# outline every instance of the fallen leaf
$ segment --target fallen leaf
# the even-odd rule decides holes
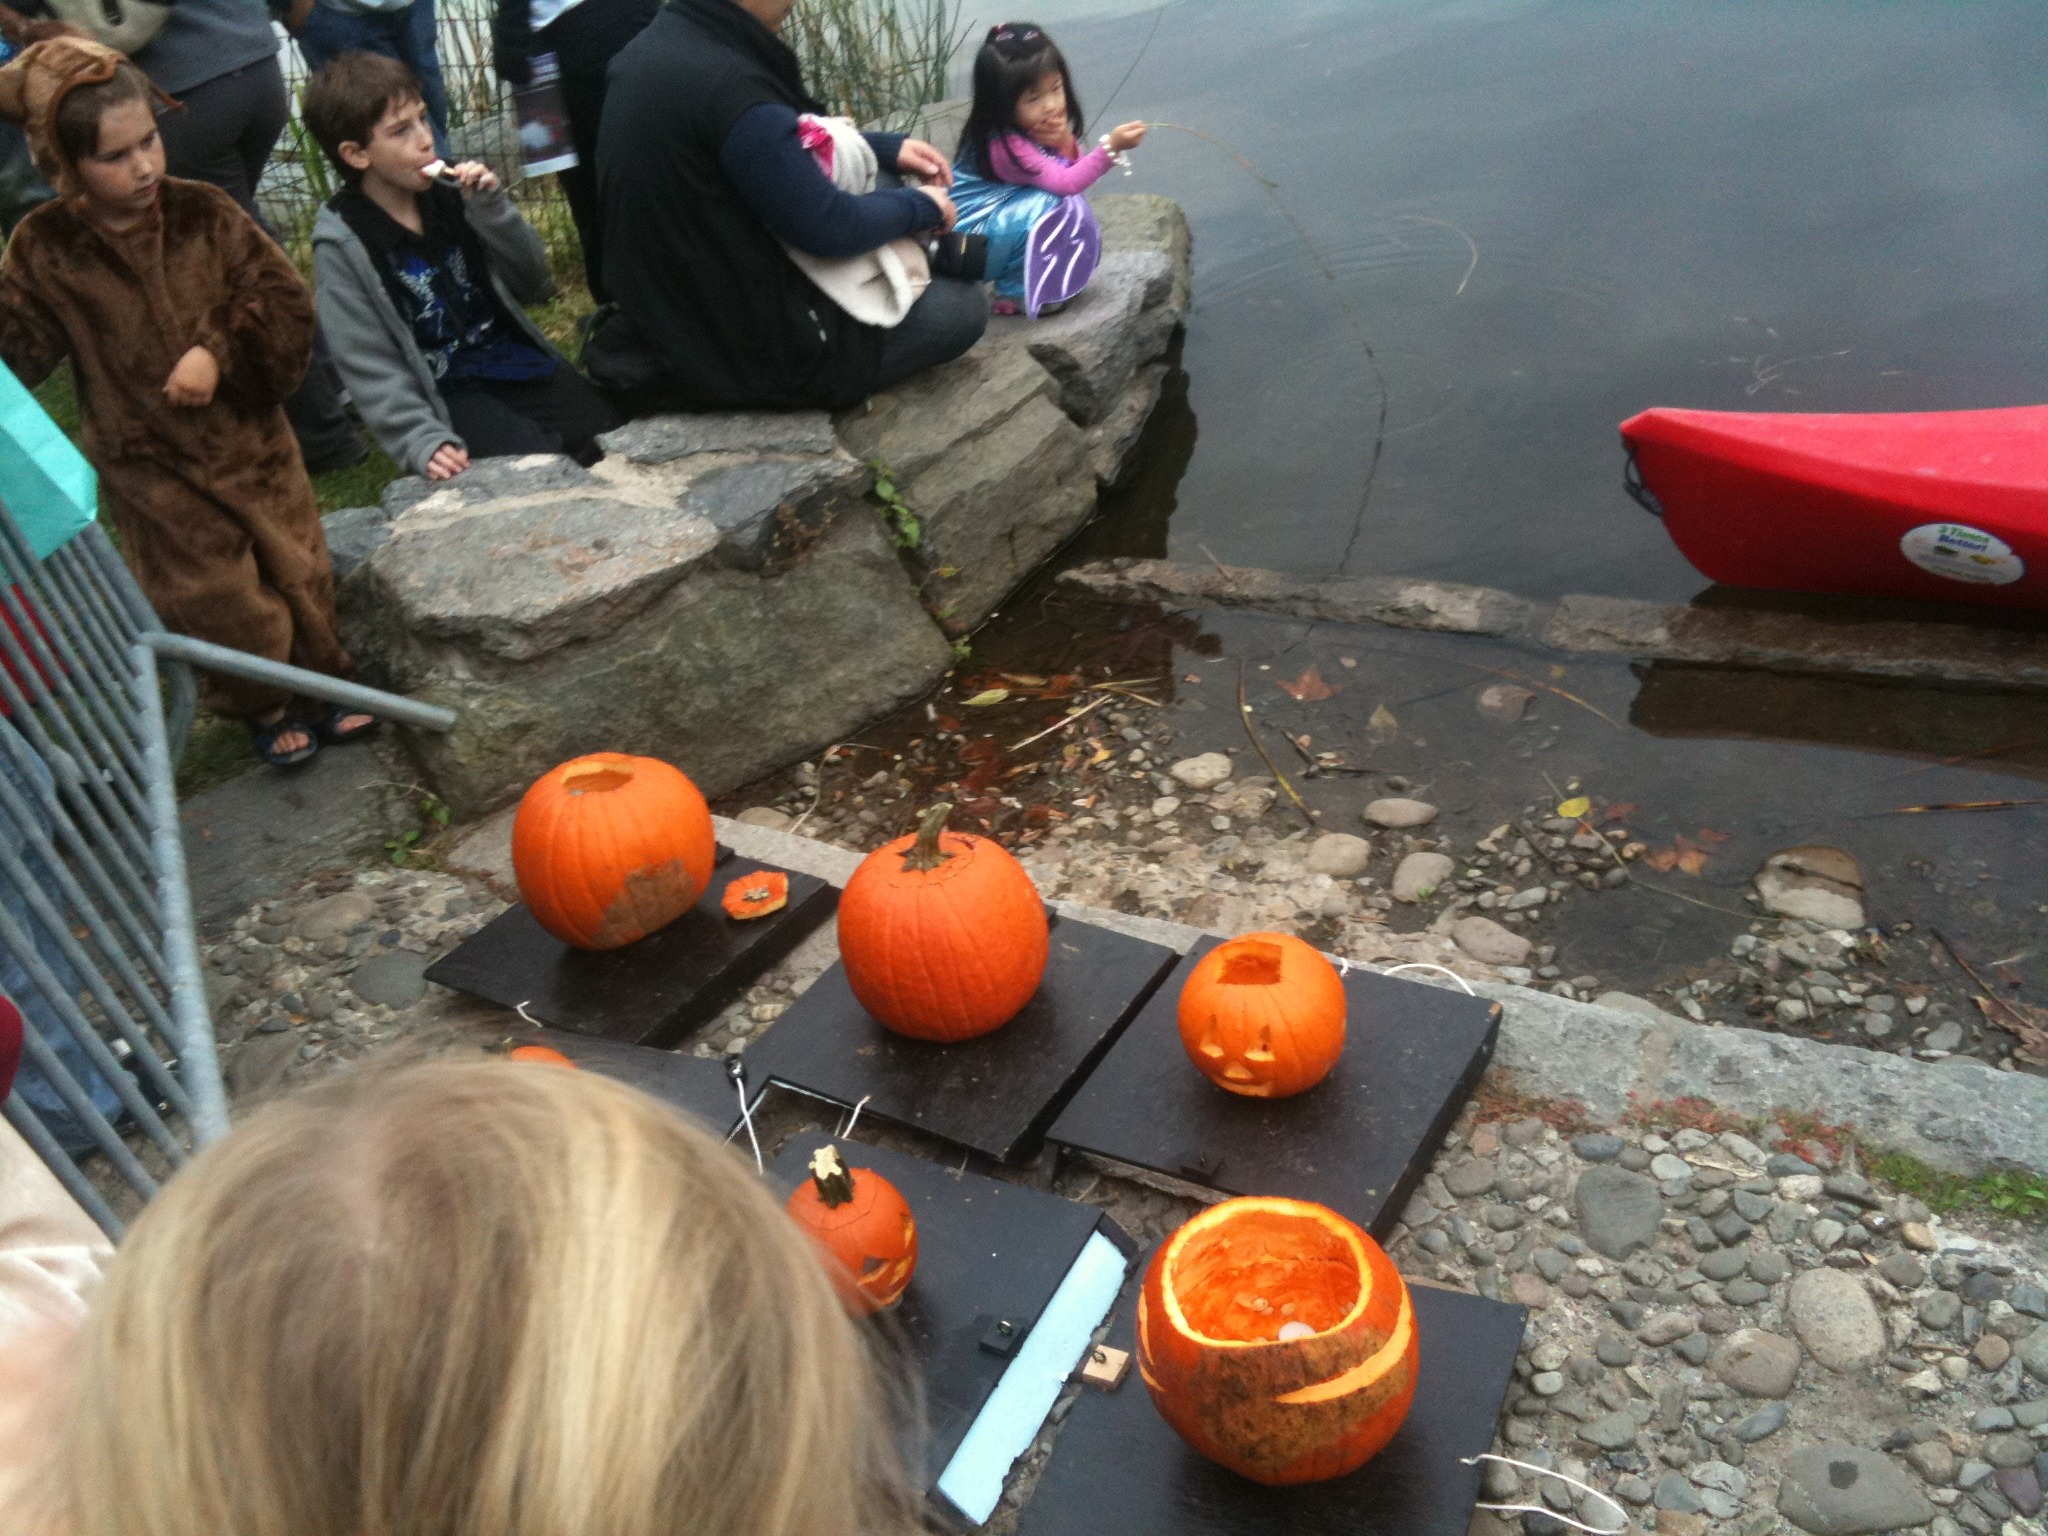
[[[1574,820],[1579,819],[1587,815],[1591,808],[1591,801],[1589,797],[1580,796],[1566,800],[1557,806],[1556,813],[1559,817]]]
[[[1002,673],[1001,675],[1008,681],[1026,688],[1041,688],[1046,686],[1047,678],[1028,674]]]
[[[989,688],[964,701],[966,707],[986,707],[1003,702],[1009,698],[1009,690],[1002,688]]]
[[[1701,876],[1710,857],[1708,850],[1689,837],[1678,835],[1669,849],[1649,849],[1642,856],[1644,862],[1655,871],[1668,872],[1675,868],[1688,875]]]
[[[1698,831],[1696,836],[1700,843],[1707,845],[1717,845],[1728,842],[1734,834],[1703,826]]]
[[[1640,808],[1634,803],[1613,803],[1609,804],[1597,820],[1603,824],[1625,822]]]
[[[1199,684],[1203,681],[1201,675],[1189,673],[1184,675],[1183,682],[1190,684]]]
[[[1397,718],[1383,703],[1377,706],[1367,722],[1366,731],[1368,738],[1376,745],[1392,741],[1399,733],[1399,723]]]
[[[1356,659],[1351,657],[1339,657],[1340,663],[1347,670],[1356,668],[1358,664]]]
[[[1290,682],[1281,682],[1276,685],[1299,702],[1315,702],[1330,698],[1338,691],[1324,681],[1317,667],[1311,663],[1299,677]]]

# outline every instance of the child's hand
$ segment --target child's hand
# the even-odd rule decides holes
[[[441,445],[430,458],[425,469],[425,477],[430,481],[444,481],[455,477],[470,468],[470,461],[465,449],[451,441]]]
[[[1140,120],[1118,126],[1108,136],[1108,147],[1114,153],[1122,153],[1138,147],[1143,141],[1147,132],[1147,125]]]
[[[480,162],[471,161],[454,164],[449,167],[449,173],[457,179],[466,193],[499,191],[500,181],[488,166]]]
[[[219,365],[211,353],[203,347],[195,345],[186,351],[175,366],[165,385],[165,392],[170,403],[179,407],[194,408],[208,406],[213,399],[219,382]]]

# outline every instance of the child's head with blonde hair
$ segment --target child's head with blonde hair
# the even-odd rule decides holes
[[[822,1268],[762,1182],[713,1138],[634,1091],[582,1070],[482,1061],[437,1063],[338,1080],[258,1112],[174,1179],[126,1237],[87,1331],[77,1414],[62,1476],[69,1536],[898,1536],[917,1527],[886,1395],[861,1335],[843,1314]]]

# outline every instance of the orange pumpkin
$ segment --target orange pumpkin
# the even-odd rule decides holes
[[[785,1208],[811,1238],[823,1257],[844,1305],[854,1316],[864,1316],[895,1305],[911,1282],[918,1259],[917,1228],[908,1204],[895,1186],[871,1169],[846,1167],[836,1146],[826,1145],[810,1161],[811,1178],[793,1192]]]
[[[789,880],[786,873],[772,871],[760,871],[731,880],[726,887],[722,899],[722,908],[730,918],[743,921],[761,918],[786,908],[789,897]]]
[[[538,924],[564,943],[587,950],[617,950],[665,926],[694,906],[708,887],[715,857],[715,838],[706,801],[693,783],[675,767],[656,759],[600,752],[564,763],[535,781],[521,801],[513,827],[513,868],[520,895]]]
[[[1346,1218],[1316,1203],[1276,1198],[1242,1198],[1224,1202],[1194,1217],[1163,1244],[1149,1266],[1138,1305],[1138,1354],[1142,1378],[1163,1418],[1200,1454],[1256,1482],[1283,1485],[1326,1480],[1354,1471],[1387,1445],[1408,1415],[1417,1380],[1418,1348],[1413,1309],[1406,1284],[1379,1245]]]
[[[1206,954],[1190,972],[1178,1002],[1178,1024],[1183,1046],[1198,1069],[1221,1087],[1246,1097],[1281,1098],[1301,1093],[1324,1079],[1342,1054],[1346,1033],[1347,998],[1337,970],[1304,940],[1278,933],[1254,933],[1227,941]]]
[[[576,1063],[566,1055],[550,1047],[539,1045],[528,1044],[514,1047],[508,1054],[510,1060],[523,1063],[551,1065],[562,1068],[576,1069]]]
[[[1012,1019],[1038,990],[1049,952],[1049,927],[1041,897],[1021,865],[1000,845],[983,837],[942,831],[952,806],[941,804],[927,814],[917,834],[895,840],[869,855],[850,878],[839,903],[838,934],[842,962],[855,997],[875,1019],[899,1034],[936,1042],[956,1042],[987,1034]]]

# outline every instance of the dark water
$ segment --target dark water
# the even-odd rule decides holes
[[[1043,14],[1074,62],[1083,100],[1107,118],[1181,122],[1225,141],[1277,183],[1378,353],[1389,395],[1383,458],[1360,520],[1380,392],[1345,307],[1261,184],[1213,145],[1161,128],[1109,191],[1163,191],[1184,203],[1196,228],[1195,308],[1186,345],[1187,415],[1171,425],[1185,473],[1162,477],[1115,535],[1126,552],[1333,572],[1357,528],[1350,570],[1474,581],[1540,597],[1576,591],[1686,599],[1707,585],[1619,488],[1618,421],[1651,404],[1766,410],[1940,409],[2041,402],[2048,323],[2048,16],[2037,0],[1973,4],[1771,0],[1650,5],[1586,0],[1179,0],[1160,11],[1087,18],[1085,0]]]

